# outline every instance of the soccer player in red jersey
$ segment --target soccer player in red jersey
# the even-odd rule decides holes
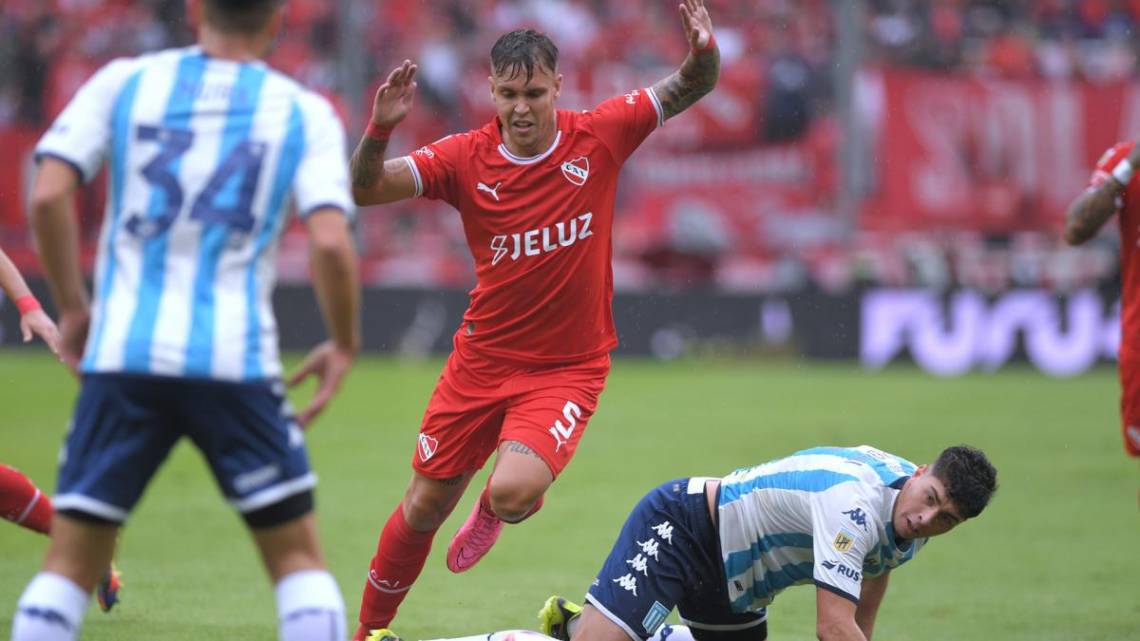
[[[1118,143],[1104,153],[1097,163],[1087,187],[1070,205],[1066,217],[1064,238],[1069,245],[1079,245],[1091,239],[1110,217],[1117,213],[1121,239],[1120,248],[1122,282],[1121,289],[1121,337],[1119,353],[1119,373],[1122,391],[1121,402],[1121,422],[1125,451],[1131,456],[1140,458],[1140,297],[1136,293],[1140,285],[1140,189],[1133,178],[1136,168],[1140,166],[1140,145],[1130,141]]]
[[[28,343],[34,334],[42,338],[54,354],[58,355],[61,341],[60,334],[55,324],[45,313],[16,267],[5,253],[0,249],[0,288],[8,298],[14,302],[21,315],[20,325],[23,341]]]
[[[416,66],[405,60],[376,92],[371,122],[351,161],[354,198],[363,206],[422,196],[446,201],[459,211],[476,268],[477,284],[454,340],[454,348],[428,405],[413,458],[413,477],[404,497],[383,528],[364,589],[357,639],[388,625],[426,560],[434,534],[455,506],[475,472],[497,451],[495,466],[470,515],[448,547],[447,565],[454,573],[468,570],[491,548],[504,523],[518,523],[539,510],[544,493],[572,457],[601,394],[610,366],[609,353],[617,344],[612,315],[612,221],[618,174],[623,163],[649,134],[713,89],[719,74],[719,53],[704,0],[686,0],[677,7],[691,50],[678,70],[652,86],[608,99],[588,113],[554,108],[561,84],[555,45],[543,33],[520,29],[500,37],[491,50],[490,94],[498,114],[486,126],[439,140],[403,158],[383,159],[391,131],[409,113],[414,95]]]

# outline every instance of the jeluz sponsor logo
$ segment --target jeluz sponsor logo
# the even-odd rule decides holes
[[[580,407],[572,401],[567,401],[563,408],[562,413],[567,422],[565,425],[561,420],[556,420],[554,424],[548,431],[554,438],[556,442],[555,452],[558,452],[562,446],[567,444],[572,436],[573,432],[577,425],[577,420],[582,418],[583,413]]]
[[[561,222],[539,229],[529,230],[525,232],[494,236],[491,240],[490,247],[495,253],[490,264],[496,265],[507,255],[514,262],[521,256],[536,256],[554,251],[562,247],[568,247],[593,235],[591,227],[592,212],[587,212],[567,222]]]
[[[435,438],[420,432],[418,439],[418,452],[422,462],[426,462],[431,459],[437,450],[439,441]]]
[[[850,568],[843,564],[830,561],[824,561],[820,564],[825,568],[829,570],[835,570],[840,575],[848,578],[856,582],[861,581],[862,576],[861,572]]]

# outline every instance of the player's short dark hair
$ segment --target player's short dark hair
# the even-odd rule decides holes
[[[931,466],[930,472],[945,485],[949,499],[953,501],[965,518],[975,517],[983,511],[997,489],[997,471],[981,450],[964,445],[945,448]]]
[[[264,29],[275,11],[283,4],[284,0],[201,0],[204,13],[204,19],[212,26],[226,33],[254,34]]]
[[[558,49],[551,39],[545,34],[532,29],[518,29],[505,34],[496,41],[491,50],[491,65],[493,74],[512,78],[523,72],[528,83],[533,76],[537,64],[552,72],[557,70]]]

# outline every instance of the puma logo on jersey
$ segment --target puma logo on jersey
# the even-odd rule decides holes
[[[592,212],[587,212],[567,222],[559,222],[554,225],[519,233],[496,235],[491,239],[490,248],[495,252],[492,258],[492,265],[496,265],[505,257],[509,255],[511,260],[515,261],[521,256],[534,256],[552,252],[562,247],[570,246],[593,235],[591,228]]]
[[[497,194],[497,190],[501,185],[501,181],[496,184],[494,188],[488,186],[482,182],[478,182],[476,187],[478,191],[484,191],[492,195],[497,203],[500,199]]]

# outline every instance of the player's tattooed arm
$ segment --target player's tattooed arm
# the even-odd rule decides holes
[[[386,80],[376,91],[369,128],[354,151],[350,163],[353,197],[358,205],[372,205],[415,196],[415,182],[403,161],[396,159],[385,161],[384,157],[392,130],[407,116],[411,108],[416,87],[415,76],[418,67],[406,59],[402,64],[391,71]]]
[[[376,185],[382,180],[384,173],[384,157],[388,142],[387,140],[378,140],[364,135],[354,151],[350,161],[350,171],[354,190],[364,190]]]
[[[720,53],[712,34],[711,20],[702,0],[684,0],[679,9],[683,25],[691,50],[678,70],[654,84],[652,88],[661,104],[665,120],[682,112],[714,88],[719,77],[720,65]]]
[[[1072,202],[1066,214],[1064,233],[1064,240],[1070,245],[1079,245],[1089,241],[1118,209],[1118,201],[1125,187],[1115,179],[1110,178],[1099,186],[1086,189]]]
[[[1094,237],[1099,230],[1119,209],[1129,178],[1126,174],[1123,179],[1117,177],[1119,168],[1115,168],[1112,176],[1105,179],[1100,185],[1087,189],[1074,199],[1067,210],[1063,235],[1066,242],[1071,245],[1080,245]],[[1133,168],[1140,169],[1140,142],[1133,147],[1126,159]]]

